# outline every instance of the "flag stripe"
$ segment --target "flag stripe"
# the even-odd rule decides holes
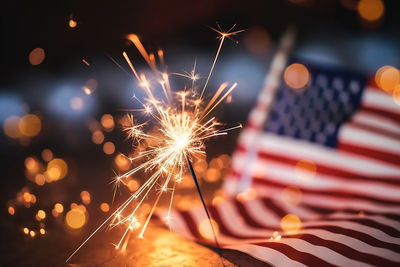
[[[297,187],[300,188],[303,193],[324,196],[324,195],[329,196],[336,199],[345,200],[350,200],[356,198],[362,200],[370,201],[372,203],[377,203],[389,205],[398,205],[398,201],[388,199],[373,197],[347,190],[345,188],[341,189],[316,189],[308,188],[299,184],[296,184]],[[286,183],[278,182],[278,179],[266,174],[261,177],[252,176],[253,183],[257,185],[265,185],[270,187],[274,187],[283,190],[289,185]],[[233,176],[239,178],[239,173],[233,169]]]
[[[286,164],[279,162],[269,160],[269,157],[258,157],[258,159],[254,162],[252,170],[248,170],[247,174],[256,177],[275,180],[276,179],[285,184],[301,187],[306,187],[315,190],[322,190],[326,189],[342,191],[343,190],[350,191],[355,193],[369,196],[373,198],[400,201],[399,187],[390,186],[381,182],[352,180],[347,179],[346,183],[343,182],[343,179],[339,179],[335,176],[323,174],[319,172],[315,174],[299,168],[294,165]],[[239,163],[235,164],[232,171],[235,171],[243,169],[245,154],[236,153],[236,159]]]
[[[348,170],[343,169],[339,167],[332,167],[324,163],[314,162],[318,173],[326,175],[335,176],[339,180],[347,181],[374,182],[398,186],[400,187],[400,173],[397,177],[393,176],[382,176],[381,178],[377,178],[374,176],[366,174],[361,174]],[[279,154],[272,151],[266,151],[259,151],[258,156],[263,159],[267,159],[271,161],[279,162],[281,164],[285,164],[293,166],[301,159],[292,157],[288,154],[284,155]],[[239,145],[235,154],[235,158],[241,155],[241,152],[247,152],[246,147]],[[241,162],[242,158],[240,158],[239,162]]]

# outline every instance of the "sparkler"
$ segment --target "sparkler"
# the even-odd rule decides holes
[[[123,129],[137,146],[148,140],[152,143],[145,150],[132,157],[128,157],[131,162],[142,161],[136,167],[114,179],[115,186],[114,197],[117,189],[121,184],[125,185],[128,177],[140,171],[144,171],[151,174],[142,186],[136,191],[105,220],[71,255],[67,260],[71,259],[84,244],[96,233],[104,227],[124,226],[125,230],[116,245],[116,249],[125,249],[132,232],[140,229],[138,237],[142,238],[150,220],[163,193],[170,192],[169,210],[164,220],[169,226],[171,219],[170,215],[176,184],[181,182],[186,171],[190,171],[208,217],[217,247],[218,244],[212,223],[197,181],[196,176],[191,164],[191,159],[198,154],[205,154],[205,140],[222,135],[226,135],[228,131],[241,127],[241,125],[224,129],[220,128],[221,124],[214,117],[208,118],[209,114],[237,87],[236,83],[229,86],[226,82],[222,84],[207,103],[204,99],[204,94],[220,53],[223,44],[226,38],[230,39],[243,30],[232,31],[234,27],[227,31],[212,29],[218,33],[219,45],[205,83],[199,93],[194,83],[200,78],[196,71],[196,62],[191,73],[181,74],[179,75],[191,79],[191,89],[177,92],[173,92],[170,85],[168,73],[158,68],[154,54],[149,54],[140,41],[137,35],[128,35],[128,39],[134,44],[157,78],[155,83],[149,80],[145,74],[137,72],[132,62],[126,52],[122,53],[133,74],[146,94],[146,98],[142,101],[135,96],[133,97],[142,104],[140,111],[148,115],[152,119],[139,124],[131,113],[126,116],[126,123]],[[155,201],[143,224],[141,222],[138,215],[140,206],[153,190],[157,192]],[[150,125],[156,126],[161,135],[155,135],[145,129]],[[157,53],[161,65],[164,64],[164,52],[160,49]],[[163,97],[156,98],[157,89],[162,92]]]

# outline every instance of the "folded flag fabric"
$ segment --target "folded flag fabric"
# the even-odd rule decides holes
[[[308,85],[302,90],[292,90],[283,81],[278,89],[265,123],[263,119],[267,110],[263,101],[258,101],[251,113],[247,125],[241,134],[232,160],[231,173],[226,179],[224,189],[228,196],[223,202],[208,206],[218,232],[217,237],[221,247],[242,251],[270,265],[285,266],[365,266],[369,265],[389,266],[400,265],[400,108],[393,100],[391,95],[377,88],[373,81],[362,75],[346,71],[341,71],[305,64],[310,74]],[[206,243],[214,244],[204,210],[200,207],[185,211],[173,210],[171,225],[172,229],[187,238]]]

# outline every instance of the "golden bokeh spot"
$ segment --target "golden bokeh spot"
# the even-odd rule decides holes
[[[18,123],[18,126],[21,133],[26,136],[35,136],[40,132],[41,128],[41,121],[38,116],[37,116],[33,114],[27,114],[20,119]]]
[[[302,227],[302,223],[299,217],[293,214],[286,214],[281,220],[281,224],[280,222],[281,228],[286,234],[297,234],[299,230],[300,231]]]
[[[32,50],[29,55],[29,60],[30,64],[34,65],[38,65],[42,63],[45,58],[45,53],[44,49],[40,48],[36,48]]]
[[[64,208],[62,204],[60,203],[56,203],[54,207],[54,210],[58,213],[62,213],[64,210]]]
[[[80,209],[78,208],[74,208],[67,212],[65,219],[66,225],[73,229],[78,229],[84,226],[86,222],[86,216],[84,212]]]
[[[81,204],[76,207],[85,213],[86,213],[86,207],[83,205]]]
[[[295,166],[295,174],[297,178],[304,179],[310,179],[314,178],[316,174],[317,168],[316,164],[310,160],[302,159],[298,161]]]
[[[383,16],[385,8],[384,3],[380,0],[360,0],[357,7],[360,16],[364,19],[370,21],[375,21],[379,19]]]
[[[223,164],[223,168],[228,168],[230,164],[231,160],[230,156],[226,154],[223,154],[219,156],[219,159],[222,160]]]
[[[8,212],[10,215],[14,215],[15,213],[15,208],[13,206],[9,206],[8,208]]]
[[[81,199],[83,204],[87,205],[90,204],[91,200],[91,196],[89,192],[85,190],[81,192],[80,195]]]
[[[236,195],[236,199],[241,202],[242,202],[255,199],[257,195],[257,193],[255,189],[253,188],[249,188],[242,192]]]
[[[204,160],[199,160],[194,163],[193,167],[197,176],[199,177],[203,177],[207,169],[208,165],[208,163]]]
[[[77,25],[77,21],[75,21],[75,20],[71,18],[68,23],[69,27],[71,28],[75,28]]]
[[[246,35],[244,37],[244,43],[247,49],[252,53],[256,55],[258,55],[266,53],[270,47],[271,41],[270,37],[268,33],[263,27],[256,26],[246,31]]]
[[[47,162],[48,162],[53,159],[53,154],[51,150],[49,149],[44,149],[41,154],[43,160]]]
[[[217,222],[215,220],[211,219],[212,220],[206,219],[205,219],[201,221],[198,228],[200,235],[206,239],[212,239],[214,238],[214,234],[213,230],[214,229],[216,235],[218,235],[219,230],[219,226]],[[212,225],[213,225],[213,229],[211,228],[210,221]]]
[[[97,80],[93,79],[89,79],[86,84],[86,85],[82,87],[82,89],[86,95],[88,95],[92,94],[93,91],[95,91],[98,85],[98,84]]]
[[[97,130],[92,133],[92,139],[93,143],[98,144],[102,144],[104,140],[104,134],[99,130]]]
[[[396,104],[400,106],[400,84],[398,84],[395,88],[392,95],[393,100]]]
[[[27,171],[34,174],[38,172],[39,170],[39,165],[37,161],[33,158],[31,157],[27,157],[25,160],[25,166]]]
[[[19,123],[20,117],[16,116],[10,116],[4,121],[3,126],[3,130],[5,134],[6,135],[11,138],[19,138],[23,136],[23,135],[19,129]]]
[[[302,64],[297,63],[293,63],[286,68],[284,72],[284,80],[287,85],[293,89],[301,89],[305,87],[309,82],[310,78],[310,74],[307,68]]]
[[[394,91],[396,87],[400,84],[400,73],[398,69],[392,66],[390,66],[386,65],[378,69],[375,75],[375,81],[378,87],[383,90],[390,93]]]
[[[55,218],[56,217],[60,214],[54,209],[52,209],[52,214]]]
[[[274,241],[278,241],[283,237],[278,233],[280,232],[275,231],[269,239],[270,240]]]
[[[115,158],[114,160],[115,164],[118,168],[119,169],[125,171],[129,169],[130,167],[130,161],[127,157],[122,154],[118,154]]]
[[[217,205],[225,201],[225,198],[222,196],[215,196],[212,200],[212,205]]]
[[[29,229],[25,227],[24,229],[23,227],[23,230],[24,234],[28,235],[29,233]]]
[[[78,111],[82,109],[84,105],[84,101],[81,97],[77,96],[72,98],[71,99],[69,103],[71,108],[72,109]]]
[[[46,214],[45,211],[41,210],[38,210],[37,215],[40,220],[42,220],[46,218]]]
[[[36,233],[32,230],[31,229],[30,233],[29,233],[32,238],[35,237]]]
[[[103,146],[103,152],[108,155],[112,155],[115,151],[115,145],[111,142],[107,141],[109,142],[105,142]]]
[[[40,186],[43,186],[45,183],[45,176],[42,174],[39,173],[35,175],[35,183]]]
[[[213,158],[210,162],[209,166],[212,168],[216,168],[219,169],[224,167],[224,165],[223,161],[219,158]]]
[[[285,188],[284,188],[281,195],[282,200],[286,205],[293,206],[300,204],[302,197],[302,193],[300,189],[298,187],[294,186],[289,186]]]
[[[146,203],[141,206],[141,210],[140,210],[142,214],[146,214],[147,215],[151,210],[152,206],[150,204]]]
[[[46,233],[45,229],[41,228],[39,232],[40,232],[40,234],[44,235]]]
[[[100,204],[100,210],[103,212],[108,212],[110,208],[108,203],[103,202],[103,203]]]
[[[68,167],[65,161],[59,158],[55,158],[48,163],[47,168],[47,174],[51,181],[56,181],[62,179],[66,176],[68,171]]]
[[[126,185],[131,192],[132,192],[136,191],[139,188],[140,184],[136,179],[130,179],[127,183]]]
[[[30,200],[31,198],[30,202],[34,204],[34,202],[35,204],[37,200],[35,195],[34,194],[30,194]]]
[[[112,131],[114,127],[115,123],[114,122],[113,116],[109,114],[104,114],[101,118],[101,124],[106,131]]]
[[[32,198],[32,196],[29,192],[25,192],[23,195],[23,198],[24,202],[31,202]]]
[[[207,170],[204,178],[207,182],[211,182],[210,183],[218,181],[221,177],[221,173],[219,169],[214,168],[210,168],[208,169]]]

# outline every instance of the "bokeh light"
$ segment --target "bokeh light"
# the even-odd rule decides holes
[[[112,155],[115,151],[115,146],[112,142],[108,141],[110,142],[105,142],[103,145],[103,152],[108,155]]]
[[[122,154],[118,154],[115,158],[114,160],[115,164],[118,168],[120,170],[126,171],[127,170],[130,168],[130,161],[127,157]]]
[[[101,118],[101,124],[103,127],[105,131],[112,131],[114,127],[114,120],[112,115],[108,114],[104,114]]]
[[[64,210],[64,208],[62,204],[60,203],[56,203],[54,206],[54,210],[58,213],[62,213]]]
[[[45,176],[43,174],[39,173],[35,175],[35,183],[40,186],[43,186],[45,183]]]
[[[68,169],[67,163],[62,159],[58,158],[55,158],[48,163],[47,168],[46,174],[50,179],[50,181],[56,181],[62,179],[67,175]]]
[[[255,26],[255,27],[250,28],[246,33],[244,37],[244,43],[247,49],[252,53],[256,55],[261,55],[266,53],[270,47],[271,43],[270,37],[268,33],[264,28],[259,26]]]
[[[19,128],[19,123],[20,117],[16,116],[10,116],[4,121],[3,126],[3,130],[5,134],[6,135],[11,138],[19,138],[23,136]]]
[[[314,178],[316,174],[317,168],[316,164],[310,160],[304,159],[302,159],[298,161],[295,166],[295,172],[296,178],[305,179],[310,179]]]
[[[139,188],[140,184],[136,179],[130,179],[127,183],[127,185],[126,183],[128,189],[132,192],[136,191]]]
[[[201,235],[203,237],[207,239],[212,239],[214,238],[214,234],[213,230],[214,228],[214,230],[216,235],[217,235],[219,231],[219,227],[218,223],[214,220],[213,219],[209,220],[210,219],[205,219],[201,221],[198,227],[199,232]],[[210,222],[213,225],[213,229],[211,227]]]
[[[102,144],[104,141],[104,134],[99,130],[97,130],[92,133],[92,139],[93,143],[98,144]]]
[[[357,9],[361,18],[362,18],[368,21],[375,21],[379,19],[383,16],[385,8],[384,3],[380,0],[360,0],[358,4]]]
[[[90,95],[91,94],[95,91],[98,85],[98,84],[97,80],[93,79],[89,79],[86,84],[86,85],[82,87],[82,89],[86,95]]]
[[[8,208],[8,212],[10,215],[14,215],[15,213],[15,208],[13,206],[9,206]]]
[[[221,177],[221,173],[219,169],[213,168],[209,168],[206,172],[204,178],[206,181],[211,183],[214,182],[218,181]]]
[[[74,208],[67,212],[65,219],[66,225],[73,229],[77,229],[81,228],[85,225],[86,221],[86,217],[85,212],[78,208]]]
[[[400,84],[398,84],[395,88],[392,95],[393,100],[396,104],[400,106]]]
[[[85,190],[81,192],[80,195],[81,199],[83,204],[87,205],[90,204],[91,200],[91,196],[89,192]]]
[[[387,92],[393,92],[396,87],[396,86],[400,84],[400,72],[396,67],[386,65],[378,69],[375,75],[375,81],[378,87]]]
[[[72,98],[71,98],[69,103],[70,103],[71,110],[72,109],[77,111],[82,110],[82,109],[84,105],[84,101],[81,97],[77,96],[76,96]]]
[[[46,218],[46,214],[44,210],[38,210],[37,214],[38,218],[42,220]]]
[[[281,220],[281,229],[287,234],[297,234],[299,230],[300,231],[302,227],[302,223],[299,217],[293,214],[286,214]]]
[[[100,204],[100,210],[103,212],[108,212],[110,208],[108,203],[103,202],[103,203]]]
[[[42,63],[45,58],[45,53],[44,49],[40,48],[36,48],[32,50],[29,55],[29,60],[30,64],[34,65],[38,65]]]
[[[75,28],[77,25],[77,21],[75,21],[75,20],[71,18],[68,23],[68,26],[71,28]]]
[[[300,204],[302,197],[302,193],[300,189],[298,187],[294,186],[289,186],[285,188],[284,188],[281,195],[282,200],[286,205],[293,206]]]
[[[24,229],[23,227],[23,230],[24,234],[28,235],[30,231],[29,230],[29,229],[25,227]]]
[[[284,80],[287,85],[293,89],[301,89],[305,87],[309,82],[310,78],[310,75],[308,69],[302,64],[297,63],[293,63],[286,68],[284,72]]]
[[[44,149],[41,154],[43,160],[47,162],[51,161],[53,158],[53,154],[51,150],[49,149]]]
[[[18,123],[18,126],[21,133],[26,136],[35,136],[40,132],[41,128],[41,121],[38,116],[37,116],[33,114],[27,114],[20,119]]]
[[[257,195],[257,193],[255,189],[253,188],[249,188],[245,190],[245,191],[238,194],[237,194],[236,198],[237,200],[242,202],[255,199]]]
[[[92,112],[95,107],[96,103],[96,99],[92,96],[88,96],[81,90],[81,86],[73,85],[64,85],[54,88],[47,96],[47,102],[45,108],[49,111],[51,115],[56,117],[59,119],[61,115],[70,118],[88,118],[84,116]]]
[[[273,231],[273,235],[269,238],[269,240],[274,241],[278,241],[283,237],[278,233],[280,232],[275,231],[274,233]]]

